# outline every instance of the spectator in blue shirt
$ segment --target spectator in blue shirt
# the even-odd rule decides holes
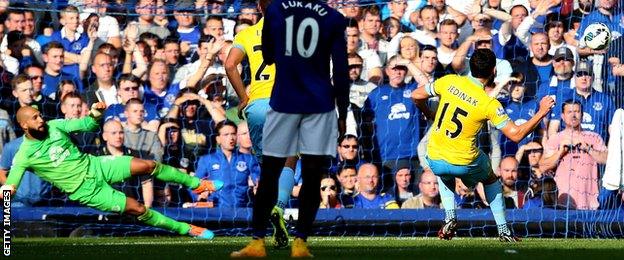
[[[398,209],[399,206],[391,195],[383,193],[379,194],[377,191],[377,187],[379,180],[379,174],[376,166],[372,164],[368,163],[361,166],[358,172],[358,189],[359,193],[353,198],[354,208],[369,209]]]
[[[180,90],[179,85],[177,84],[169,84],[169,68],[164,60],[157,59],[153,60],[148,70],[148,83],[145,88],[144,99],[145,103],[157,106],[159,116],[163,117],[167,114]]]
[[[386,73],[389,79],[389,83],[378,87],[370,93],[364,107],[364,120],[368,121],[372,119],[374,123],[374,137],[377,142],[383,166],[383,174],[390,176],[384,178],[382,190],[390,189],[394,180],[390,174],[397,168],[396,166],[407,161],[411,163],[411,170],[417,169],[418,165],[416,148],[420,139],[420,111],[412,101],[411,96],[412,91],[417,88],[417,84],[405,84],[404,82],[407,71],[407,67],[403,65],[398,65],[399,57],[394,55],[388,62]]]
[[[537,105],[534,99],[525,96],[526,87],[525,86],[522,74],[518,74],[517,77],[520,81],[512,81],[510,87],[510,94],[509,99],[501,102],[507,113],[512,121],[519,125],[529,120],[535,113],[535,109]],[[516,154],[518,147],[527,143],[533,139],[533,133],[531,133],[519,143],[514,142],[510,140],[505,136],[501,134],[501,141],[500,141],[503,157]]]
[[[62,44],[64,49],[64,65],[62,70],[63,72],[78,78],[82,78],[83,71],[86,71],[86,66],[79,66],[83,59],[82,54],[89,55],[93,47],[95,39],[97,39],[97,22],[89,23],[89,28],[85,28],[83,33],[78,32],[80,25],[78,8],[74,6],[67,6],[61,13],[61,17],[60,21],[63,26],[59,31],[55,31],[51,37],[52,41],[56,41]],[[82,84],[78,85],[80,91],[83,91]],[[87,64],[89,63],[87,59]]]
[[[60,102],[60,97],[56,97],[59,84],[62,80],[71,80],[75,86],[81,86],[81,82],[79,77],[66,73],[62,71],[64,60],[65,49],[61,43],[53,41],[44,46],[43,57],[45,64],[43,79],[42,94]]]
[[[195,176],[204,179],[216,179],[223,180],[224,186],[222,190],[211,194],[205,193],[195,196],[196,201],[206,199],[213,202],[215,207],[250,207],[251,205],[250,184],[255,182],[258,178],[260,173],[260,168],[258,163],[253,155],[240,153],[237,148],[237,125],[230,121],[224,121],[217,124],[216,129],[217,132],[216,141],[219,147],[215,152],[202,156],[198,161]]]
[[[192,2],[188,1],[177,1],[174,12],[174,17],[177,23],[177,27],[176,30],[179,40],[181,56],[190,58],[190,54],[194,53],[197,51],[199,39],[201,35],[201,31],[198,26],[194,15],[196,11],[195,7]]]
[[[137,77],[131,74],[122,74],[117,83],[116,82],[117,89],[116,93],[120,103],[111,105],[104,111],[104,121],[107,121],[111,119],[115,119],[125,123],[127,119],[125,113],[125,106],[130,99],[140,99],[140,90],[141,80]],[[144,103],[144,121],[142,125],[143,128],[155,132],[158,130],[160,117],[158,114],[156,106],[150,103]]]
[[[590,64],[582,60],[577,66],[574,79],[575,81],[575,89],[572,95],[574,99],[580,101],[583,111],[581,126],[583,130],[594,132],[600,134],[603,139],[607,141],[608,131],[608,127],[614,114],[615,108],[611,97],[603,93],[595,91],[592,87],[594,76]],[[553,114],[552,119],[549,124],[549,130],[558,132],[561,125],[561,121],[555,118],[561,118],[561,104],[557,108],[553,109]]]

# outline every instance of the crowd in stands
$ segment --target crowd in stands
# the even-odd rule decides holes
[[[492,167],[503,185],[507,208],[599,209],[622,207],[621,193],[601,187],[601,172],[606,161],[611,119],[616,109],[624,107],[624,39],[623,4],[612,0],[329,0],[328,4],[345,15],[349,73],[352,82],[346,135],[339,138],[335,157],[319,188],[322,208],[347,208],[416,209],[441,207],[437,179],[426,164],[425,155],[429,132],[435,131],[410,98],[412,91],[449,74],[470,75],[468,60],[475,49],[485,48],[493,50],[497,57],[496,76],[486,90],[501,101],[511,119],[520,125],[533,115],[541,98],[550,94],[557,102],[551,113],[533,133],[518,143],[507,139],[491,126],[484,126],[478,144],[492,159]],[[127,155],[164,162],[194,176],[225,181],[225,188],[219,192],[196,195],[180,185],[160,182],[152,177],[134,178],[115,187],[149,207],[251,207],[260,172],[259,155],[254,153],[246,122],[238,117],[238,98],[226,75],[224,64],[236,34],[263,18],[252,0],[152,0],[16,1],[0,0],[0,177],[2,184],[10,171],[12,159],[24,137],[15,115],[20,106],[33,106],[40,110],[45,120],[83,118],[93,103],[100,101],[108,106],[97,133],[72,133],[71,138],[83,152],[95,155]],[[24,177],[14,200],[14,205],[33,206],[74,206],[63,194],[30,172]],[[614,38],[607,50],[593,50],[584,46],[581,36],[587,26],[596,21],[607,24]],[[467,187],[458,179],[456,190],[456,204],[463,208],[487,208],[482,186]],[[301,181],[298,168],[290,206],[296,205]],[[249,70],[247,60],[239,68],[246,85],[254,75]],[[428,105],[437,108],[437,99],[431,98]],[[498,91],[492,91],[497,84],[504,86]]]

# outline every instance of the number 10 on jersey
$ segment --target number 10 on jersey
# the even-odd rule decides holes
[[[296,29],[296,48],[297,52],[300,56],[304,58],[308,58],[312,56],[316,49],[318,43],[319,33],[319,27],[318,23],[315,18],[309,17],[303,19]],[[286,23],[286,29],[285,56],[292,56],[293,43],[294,33],[294,16],[292,15],[285,19]],[[309,27],[311,34],[309,40],[306,44],[304,40]]]

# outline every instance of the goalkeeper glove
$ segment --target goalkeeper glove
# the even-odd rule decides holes
[[[97,105],[99,104],[97,103],[95,103],[91,105],[91,108],[89,112],[89,115],[95,119],[98,120],[102,117],[103,113],[103,109],[98,109]]]

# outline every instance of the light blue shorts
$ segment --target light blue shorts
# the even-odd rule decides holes
[[[266,115],[270,107],[269,103],[270,99],[268,97],[263,99],[258,99],[248,104],[244,111],[246,117],[253,149],[255,154],[257,158],[261,161],[262,149],[263,133],[263,129],[266,119]]]
[[[467,165],[455,165],[443,160],[432,160],[427,157],[426,159],[433,173],[443,180],[450,178],[460,178],[465,185],[470,188],[474,187],[477,183],[486,181],[491,171],[491,164],[488,156],[481,151],[479,151],[479,155],[474,161]],[[450,187],[448,188],[454,189],[454,187]]]

